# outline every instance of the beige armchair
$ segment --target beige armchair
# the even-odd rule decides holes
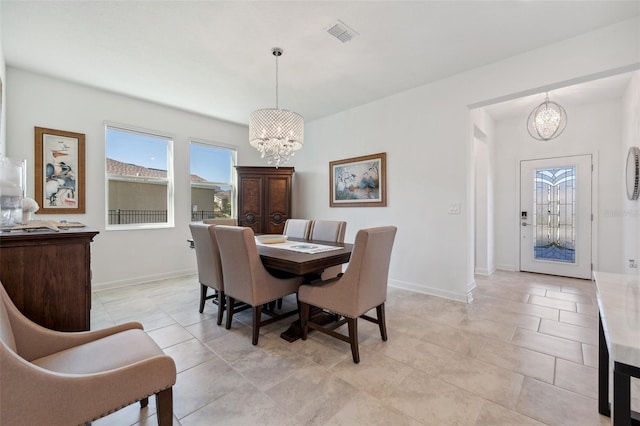
[[[209,219],[204,219],[202,222],[205,224],[223,225],[236,226],[237,224],[237,219],[235,218],[211,218]]]
[[[334,242],[343,243],[346,230],[347,222],[343,221],[314,220],[311,225],[310,232],[310,240],[316,240]],[[322,280],[326,280],[338,276],[342,271],[342,265],[338,265],[326,269],[322,272],[321,277]]]
[[[173,421],[172,387],[176,381],[176,368],[173,359],[165,354],[143,330],[139,323],[128,323],[101,330],[86,332],[58,332],[41,327],[22,315],[10,299],[0,283],[0,423],[4,425],[45,425],[49,426],[85,424],[139,401],[144,408],[148,403],[148,397],[155,394],[157,406],[157,421],[160,426],[171,425]]]
[[[303,281],[303,277],[295,277],[282,279],[272,276],[263,265],[258,252],[252,228],[225,226],[215,226],[215,233],[219,244],[225,285],[225,294],[227,298],[227,308],[226,328],[230,330],[235,309],[233,306],[236,299],[253,307],[252,326],[252,344],[257,346],[260,327],[274,322],[297,313],[297,309],[277,315],[269,310],[263,312],[273,317],[266,320],[261,319],[263,305],[270,304],[278,299],[297,292],[298,288]]]
[[[302,339],[306,340],[309,328],[319,331],[344,341],[350,343],[354,363],[359,363],[357,321],[359,317],[379,325],[382,340],[387,341],[384,304],[386,300],[388,275],[391,252],[397,228],[392,226],[360,230],[357,234],[348,267],[342,276],[316,285],[301,285],[298,294],[301,311]],[[309,318],[310,308],[309,304],[332,312],[344,318],[335,323],[324,326],[314,322]],[[348,337],[334,330],[346,323],[348,324]],[[364,314],[376,307],[377,319]]]
[[[308,239],[309,237],[312,221],[304,219],[287,219],[284,226],[283,234],[293,238],[297,238]]]

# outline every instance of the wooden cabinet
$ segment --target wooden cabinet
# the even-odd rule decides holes
[[[256,167],[236,166],[238,177],[238,225],[251,227],[255,233],[279,234],[283,232],[285,222],[291,215],[291,202],[293,167]]]
[[[84,331],[90,329],[91,287],[90,244],[98,231],[82,228],[73,228],[68,230],[52,231],[14,231],[0,234],[0,280],[14,303],[21,312],[33,321],[47,328],[62,331]]]

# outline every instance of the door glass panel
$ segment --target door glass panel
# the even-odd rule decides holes
[[[534,173],[534,216],[533,220],[534,232],[534,259],[547,261],[571,263],[575,263],[575,246],[576,228],[575,224],[576,208],[575,196],[576,192],[576,167],[562,167],[558,168],[536,169]]]

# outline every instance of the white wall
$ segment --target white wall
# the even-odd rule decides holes
[[[194,255],[188,247],[190,211],[189,156],[189,137],[239,146],[237,162],[257,160],[257,156],[247,143],[248,127],[233,124],[51,78],[8,67],[7,78],[12,90],[8,92],[7,104],[9,108],[7,136],[9,157],[26,158],[29,166],[34,167],[34,126],[84,133],[86,138],[86,215],[36,215],[37,219],[64,219],[82,222],[100,231],[92,245],[92,267],[94,288],[127,284],[195,272],[196,268]],[[105,231],[105,217],[104,120],[174,134],[175,214],[175,228],[125,231]],[[28,194],[34,196],[34,177],[31,171],[28,177]]]
[[[593,208],[593,259],[594,269],[619,273],[622,231],[621,221],[611,216],[608,211],[619,209],[622,171],[619,166],[622,140],[622,105],[620,99],[566,107],[568,116],[568,126],[557,139],[545,142],[537,141],[528,135],[523,117],[517,117],[495,123],[496,139],[495,161],[496,183],[495,197],[496,205],[496,260],[499,269],[519,270],[519,202],[518,198],[520,175],[519,164],[521,160],[588,154],[593,155],[594,172],[592,180]]]
[[[297,214],[303,217],[348,220],[346,240],[351,241],[358,229],[380,225],[397,225],[398,229],[390,271],[390,285],[467,301],[467,290],[473,286],[473,220],[470,208],[474,201],[473,178],[468,175],[473,172],[473,133],[467,106],[499,97],[640,63],[639,34],[640,20],[635,19],[480,68],[309,123],[306,129],[305,148],[296,159],[296,167],[301,177],[297,192],[305,202],[298,206]],[[329,208],[328,165],[329,161],[387,151],[388,208]],[[461,215],[448,214],[450,205],[460,203]],[[502,223],[496,218],[496,228]]]
[[[621,263],[620,267],[623,273],[640,275],[639,269],[628,268],[628,259],[635,259],[636,264],[640,263],[640,200],[629,201],[624,192],[621,196],[621,209],[613,213],[614,219],[622,222],[623,231],[622,240],[622,254],[620,258]],[[628,150],[632,146],[640,147],[640,72],[636,72],[633,77],[626,91],[623,101],[623,118],[622,155],[619,156],[618,165],[624,171],[626,167],[626,158]],[[623,180],[621,188],[626,184]]]
[[[348,221],[346,241],[352,241],[358,229],[372,226],[392,224],[399,227],[390,268],[390,284],[460,300],[468,300],[468,290],[473,287],[474,241],[473,202],[473,133],[468,105],[506,95],[621,67],[640,62],[639,35],[640,19],[634,19],[405,92],[306,124],[305,147],[295,156],[294,216]],[[247,128],[37,75],[8,67],[7,128],[7,155],[33,160],[33,127],[38,126],[85,133],[87,137],[87,215],[68,215],[67,219],[83,221],[101,231],[92,247],[94,286],[123,284],[170,276],[196,270],[193,255],[187,247],[189,207],[188,162],[187,136],[239,145],[239,165],[264,164],[246,142]],[[175,134],[176,212],[176,229],[133,231],[104,231],[104,119]],[[387,151],[388,208],[329,208],[328,165],[329,161]],[[460,204],[461,214],[448,214],[451,204]],[[33,195],[33,181],[28,185]]]
[[[3,50],[1,24],[2,6],[0,3],[0,82],[2,82],[2,95],[0,99],[0,106],[1,110],[0,117],[0,155],[6,155],[6,94],[7,90],[6,77],[6,68]]]

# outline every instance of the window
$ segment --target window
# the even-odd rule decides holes
[[[235,217],[235,197],[234,170],[236,155],[235,149],[201,142],[192,141],[190,145],[190,169],[192,221],[197,221],[210,218],[228,218]]]
[[[116,126],[107,124],[105,133],[107,189],[107,229],[163,227],[173,226],[173,183],[172,158],[173,142],[172,137],[152,132]]]

